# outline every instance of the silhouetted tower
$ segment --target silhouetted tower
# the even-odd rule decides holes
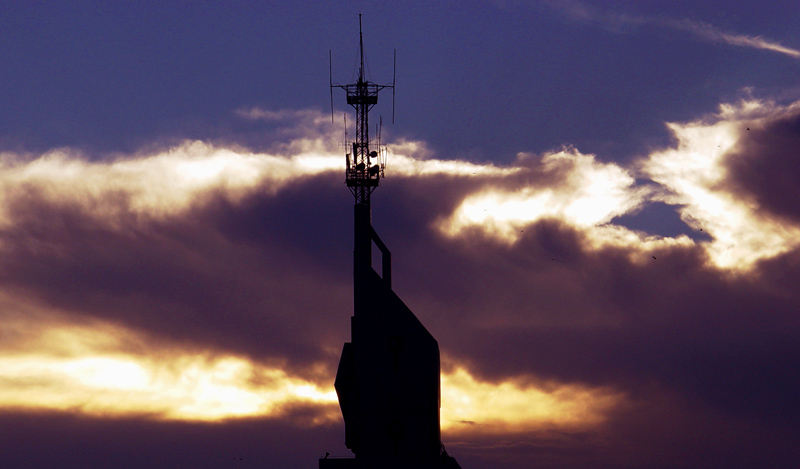
[[[394,82],[390,85],[380,85],[369,81],[366,77],[363,46],[363,35],[361,31],[361,19],[359,15],[360,37],[359,49],[360,63],[357,82],[345,85],[335,85],[331,83],[331,90],[335,87],[345,89],[347,96],[347,103],[353,107],[356,113],[356,136],[352,144],[351,152],[346,155],[346,183],[355,197],[355,205],[370,207],[370,195],[378,185],[380,179],[383,175],[384,165],[380,153],[382,149],[379,143],[374,146],[370,144],[368,112],[377,104],[379,92],[386,88],[394,88]]]
[[[363,37],[359,15],[359,46],[360,64],[357,82],[345,85],[331,84],[331,89],[340,88],[346,91],[347,101],[356,111],[356,139],[351,143],[346,142],[346,184],[354,196],[354,313],[351,319],[351,341],[344,344],[335,382],[336,389],[345,424],[345,445],[355,453],[355,458],[340,459],[332,458],[320,459],[319,469],[347,468],[416,469],[436,469],[459,468],[455,460],[444,452],[440,436],[440,367],[438,343],[391,288],[391,254],[371,225],[370,197],[382,178],[385,166],[384,151],[379,141],[373,144],[369,134],[368,113],[377,103],[379,91],[395,85],[380,85],[367,80],[364,64]],[[373,241],[381,253],[381,275],[373,269],[371,253]]]

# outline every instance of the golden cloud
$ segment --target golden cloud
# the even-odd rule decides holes
[[[301,153],[289,158],[273,155],[252,153],[239,149],[222,148],[198,141],[191,141],[157,154],[118,159],[114,161],[89,161],[68,150],[54,150],[34,159],[26,159],[7,154],[0,158],[0,207],[7,207],[7,200],[33,190],[40,199],[53,202],[66,201],[80,204],[86,213],[108,219],[120,215],[120,211],[153,216],[166,216],[188,208],[210,190],[221,191],[234,200],[250,191],[259,190],[273,193],[295,180],[340,167],[340,158],[334,159],[332,155],[317,152]]]
[[[508,242],[514,242],[518,237],[519,228],[545,218],[559,218],[574,226],[587,227],[606,223],[615,217],[625,213],[638,206],[643,202],[646,191],[641,188],[633,188],[634,178],[616,164],[604,164],[597,162],[593,155],[584,155],[570,148],[557,153],[549,153],[540,158],[541,170],[547,173],[566,173],[567,177],[556,184],[544,184],[538,187],[529,185],[519,188],[492,187],[480,193],[467,196],[453,214],[441,223],[440,228],[447,236],[454,236],[467,227],[477,227]],[[530,155],[521,155],[519,159],[528,159]],[[515,168],[518,172],[523,168]]]
[[[341,420],[333,385],[323,386],[288,374],[282,369],[257,363],[245,357],[230,355],[214,356],[167,346],[149,344],[141,348],[148,353],[131,353],[126,344],[135,341],[146,345],[147,337],[138,337],[135,331],[105,323],[96,322],[82,325],[62,323],[38,328],[26,338],[24,347],[0,355],[0,408],[67,411],[103,417],[136,416],[160,420],[205,421],[258,417],[281,418],[297,404],[316,409],[310,425],[327,425]],[[456,367],[442,376],[442,427],[449,430],[516,432],[548,427],[586,428],[602,423],[605,414],[625,397],[613,390],[572,385],[530,385],[511,380],[499,383],[479,382],[465,368]]]
[[[653,153],[642,162],[642,171],[654,181],[662,185],[664,189],[655,194],[653,198],[679,207],[682,219],[690,226],[698,230],[702,229],[714,239],[703,244],[712,263],[718,267],[738,271],[746,271],[758,261],[784,253],[800,245],[800,228],[760,211],[759,207],[726,186],[727,171],[724,163],[726,154],[736,146],[743,133],[768,121],[800,110],[800,102],[784,108],[769,102],[751,100],[735,105],[722,105],[718,114],[702,120],[683,124],[672,123],[667,125],[679,142],[676,147]]]
[[[610,223],[614,218],[640,209],[648,202],[651,192],[649,187],[635,185],[635,179],[627,170],[613,163],[599,163],[593,155],[585,155],[572,148],[553,153],[548,153],[537,159],[534,155],[520,154],[517,166],[494,174],[510,178],[507,183],[501,181],[466,196],[452,214],[440,220],[436,227],[449,239],[477,229],[485,235],[504,243],[513,244],[524,236],[524,228],[541,220],[556,219],[583,232],[586,236],[586,249],[621,247],[629,249],[631,261],[641,260],[641,252],[677,245],[694,245],[689,237],[667,238],[631,230],[623,226]],[[537,183],[519,184],[515,178],[527,173],[545,174],[544,178],[536,178]]]
[[[675,147],[656,151],[641,160],[630,171],[613,163],[603,163],[572,148],[543,155],[531,165],[532,155],[521,155],[516,168],[499,168],[491,174],[498,177],[493,183],[465,196],[454,212],[439,220],[436,226],[444,236],[452,238],[477,231],[490,238],[512,245],[523,237],[525,227],[546,219],[555,219],[583,233],[585,237],[584,248],[594,250],[610,247],[624,248],[633,262],[641,261],[643,253],[676,246],[691,247],[699,244],[714,267],[732,271],[747,271],[757,262],[789,251],[800,245],[800,228],[760,210],[757,204],[728,187],[725,157],[738,143],[748,126],[755,127],[798,112],[800,103],[782,107],[770,102],[748,100],[735,105],[724,104],[717,115],[693,122],[667,124],[679,143]],[[674,205],[688,227],[710,236],[712,240],[696,242],[687,236],[665,237],[632,230],[614,222],[614,218],[641,210],[654,201]],[[519,175],[535,172],[553,175],[548,179],[537,179],[535,183],[519,184]],[[634,173],[657,183],[657,188],[635,184]]]
[[[498,383],[479,382],[463,368],[456,367],[452,372],[442,374],[442,402],[441,417],[442,427],[450,431],[487,432],[500,432],[504,433],[527,432],[544,428],[557,427],[576,429],[586,429],[602,423],[606,415],[625,399],[625,395],[608,388],[594,388],[578,385],[526,385],[511,379]]]
[[[502,243],[517,243],[524,228],[543,219],[555,219],[585,234],[586,248],[623,247],[633,254],[671,246],[695,246],[687,236],[673,238],[648,235],[613,223],[614,219],[656,200],[677,206],[689,227],[701,228],[713,238],[700,244],[715,267],[744,270],[758,261],[795,248],[800,242],[800,229],[765,214],[724,187],[724,154],[736,145],[744,123],[773,118],[776,113],[797,111],[759,102],[746,102],[736,106],[724,106],[715,118],[686,124],[668,124],[678,140],[677,147],[654,152],[639,164],[640,173],[662,186],[659,190],[637,185],[631,171],[569,148],[538,157],[524,154],[510,167],[428,158],[423,144],[405,141],[390,157],[391,172],[414,179],[443,174],[459,178],[485,178],[486,183],[468,190],[452,212],[437,221],[437,229],[451,239],[474,229]],[[0,407],[11,408],[73,410],[94,415],[145,415],[155,419],[211,421],[234,418],[283,415],[295,404],[319,408],[314,425],[340,421],[333,388],[290,374],[277,365],[263,365],[248,357],[229,354],[211,355],[177,346],[130,346],[150,340],[139,332],[100,322],[73,323],[63,319],[39,320],[38,306],[27,303],[25,315],[6,314],[1,336],[7,341],[0,359]],[[35,196],[52,204],[69,203],[112,226],[120,216],[170,217],[201,203],[209,193],[221,194],[234,201],[255,192],[272,195],[301,179],[342,170],[342,156],[313,140],[293,146],[297,151],[288,156],[254,152],[193,141],[159,152],[106,161],[91,161],[68,150],[55,150],[35,159],[8,154],[0,156],[0,228],[15,222],[8,209],[13,198]],[[442,426],[457,431],[465,426],[520,431],[548,426],[595,426],[626,397],[611,389],[552,383],[533,386],[511,378],[498,383],[479,382],[466,369],[457,367],[442,376]],[[7,292],[0,291],[0,304],[5,304]],[[257,115],[253,118],[281,118]]]
[[[320,405],[315,424],[330,422],[338,418],[338,409],[328,405],[336,402],[335,391],[297,377],[290,376],[281,369],[262,365],[238,356],[212,356],[194,351],[149,345],[144,353],[135,353],[125,350],[126,344],[134,340],[146,343],[146,338],[136,336],[136,332],[117,326],[96,322],[90,325],[58,324],[38,328],[37,332],[26,337],[25,347],[0,355],[0,407],[73,411],[98,416],[141,415],[160,420],[195,420],[212,421],[232,418],[265,416],[280,417],[292,404]]]

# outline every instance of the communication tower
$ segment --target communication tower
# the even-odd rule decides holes
[[[352,143],[346,142],[349,151],[346,155],[346,183],[355,198],[356,206],[370,206],[370,195],[379,184],[380,179],[384,176],[386,149],[380,143],[379,139],[375,145],[371,142],[369,131],[369,111],[377,104],[379,92],[390,87],[393,92],[393,108],[395,83],[394,76],[392,84],[378,84],[371,81],[366,77],[363,43],[363,34],[361,28],[361,15],[359,15],[359,64],[357,82],[343,85],[333,83],[331,74],[331,113],[333,119],[333,88],[340,88],[346,91],[347,104],[354,108],[356,115],[356,127],[355,139]]]
[[[411,469],[460,469],[458,463],[445,452],[441,442],[439,412],[440,406],[440,363],[438,343],[391,288],[391,253],[371,225],[370,197],[384,175],[386,152],[379,139],[374,143],[370,140],[368,114],[377,103],[379,92],[390,87],[394,95],[395,83],[380,85],[366,78],[361,19],[359,14],[359,55],[360,65],[356,82],[344,85],[330,83],[332,117],[333,113],[333,88],[345,89],[348,104],[356,110],[356,129],[354,142],[345,142],[346,152],[345,182],[355,199],[354,214],[354,312],[351,318],[351,341],[344,344],[334,384],[345,424],[345,446],[355,454],[355,458],[324,458],[319,460],[319,469]],[[381,275],[372,268],[372,246],[374,242],[381,254]]]

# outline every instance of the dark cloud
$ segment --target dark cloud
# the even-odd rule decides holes
[[[593,228],[577,227],[559,218],[539,218],[523,224],[514,243],[499,240],[476,226],[449,237],[438,228],[466,196],[486,190],[564,189],[574,168],[568,165],[549,170],[524,157],[517,164],[520,172],[507,176],[440,173],[417,176],[391,175],[373,196],[374,226],[393,253],[394,288],[439,341],[447,367],[464,366],[479,380],[549,387],[571,385],[608,390],[623,396],[603,423],[578,429],[544,428],[531,432],[481,433],[482,421],[443,439],[465,467],[526,467],[533,463],[542,467],[705,467],[724,460],[725,466],[752,465],[761,460],[775,466],[798,456],[800,414],[795,403],[800,390],[800,325],[795,315],[800,301],[793,279],[797,279],[800,251],[791,250],[739,272],[714,265],[703,242],[596,244]],[[266,181],[235,197],[232,189],[215,184],[196,194],[189,205],[165,213],[137,208],[136,193],[122,190],[91,198],[67,191],[54,198],[47,183],[11,184],[4,193],[4,222],[0,231],[0,287],[28,305],[44,304],[75,321],[104,320],[142,333],[135,351],[147,355],[147,343],[209,353],[242,355],[329,386],[342,342],[346,341],[351,310],[351,198],[336,172],[320,172],[279,187]],[[219,424],[157,423],[144,419],[91,419],[85,416],[8,414],[1,418],[28,429],[45,424],[50,445],[21,432],[22,449],[41,453],[31,466],[41,465],[73,444],[80,448],[66,458],[66,467],[96,457],[100,464],[139,466],[163,451],[163,467],[179,465],[183,458],[199,468],[218,457],[216,438],[236,449],[235,439],[248,431],[262,435],[241,437],[246,451],[260,463],[293,468],[306,455],[342,448],[340,428],[309,425],[317,409],[297,409],[275,420]],[[308,444],[279,444],[285,438],[333,442],[317,451]],[[115,436],[129,435],[125,445],[103,450]],[[777,124],[763,128],[780,136],[790,131]],[[747,157],[768,158],[756,146]],[[65,435],[67,427],[77,429],[75,436]],[[89,443],[77,446],[78,435]],[[18,330],[8,336],[19,342]]]
[[[35,191],[6,200],[10,224],[0,231],[3,245],[0,284],[74,315],[107,320],[148,332],[164,340],[185,342],[188,347],[242,352],[260,360],[303,368],[334,359],[322,350],[347,332],[347,324],[335,318],[346,318],[349,311],[348,222],[334,223],[330,216],[349,217],[349,213],[319,203],[320,199],[343,203],[327,184],[314,180],[278,196],[254,195],[236,205],[214,196],[194,209],[166,219],[132,214],[125,197],[103,203],[116,207],[122,215],[100,220],[79,203],[68,200],[55,202],[36,197]]]
[[[800,387],[799,251],[793,238],[800,221],[800,118],[796,109],[762,102],[729,106],[707,127],[703,121],[663,126],[716,110],[721,97],[740,96],[742,85],[783,93],[800,81],[793,38],[799,18],[796,2],[736,2],[721,8],[712,2],[631,2],[606,6],[561,2],[438,2],[435,7],[375,1],[363,7],[369,73],[379,83],[392,77],[391,49],[397,47],[397,109],[384,94],[374,113],[397,114],[397,125],[382,130],[398,149],[418,140],[441,156],[502,164],[518,172],[415,173],[391,168],[373,200],[374,226],[393,253],[393,287],[439,341],[446,368],[466,367],[476,379],[552,389],[562,386],[605,390],[621,397],[598,424],[487,432],[482,421],[442,436],[463,467],[790,467],[800,460]],[[155,154],[183,164],[197,156],[183,146],[189,138],[239,152],[260,151],[288,158],[303,152],[329,154],[341,139],[342,96],[336,96],[336,125],[328,120],[327,51],[333,49],[333,80],[348,81],[355,61],[357,14],[339,5],[306,2],[117,4],[90,2],[54,4],[5,2],[0,74],[0,149],[47,155],[36,159],[0,154],[0,339],[3,393],[26,388],[41,403],[66,377],[14,376],[14,360],[25,354],[57,363],[103,350],[177,367],[171,356],[243,357],[266,367],[252,372],[249,385],[273,380],[272,367],[329,387],[352,314],[352,201],[337,171],[245,162],[196,190],[185,190],[215,165],[164,171],[170,166],[83,167]],[[72,411],[57,414],[15,409],[0,413],[0,466],[13,467],[312,467],[325,452],[345,456],[342,426],[317,423],[328,404],[271,411],[280,417],[210,423],[154,421],[155,416],[96,418],[88,391]],[[661,160],[637,173],[646,187],[663,188],[659,205],[616,181],[628,205],[584,225],[554,210],[511,226],[512,240],[491,236],[488,218],[444,235],[441,226],[467,196],[489,191],[511,196],[552,189],[557,200],[593,178],[569,182],[580,161],[570,157],[547,169],[537,156],[567,143],[605,163],[626,163],[664,149]],[[603,244],[600,231],[624,226],[672,239],[631,237]],[[723,157],[726,176],[715,188],[704,185],[721,169],[713,148],[725,148],[735,136],[739,142]],[[47,335],[48,328],[70,331],[74,326],[81,340]],[[87,157],[51,149],[81,148]],[[583,202],[598,195],[589,191],[575,198]],[[184,376],[170,369],[164,382]],[[605,182],[609,173],[585,172]]]
[[[796,110],[789,115],[749,125],[743,122],[737,147],[726,156],[725,165],[728,171],[728,178],[725,183],[731,191],[742,197],[747,198],[758,205],[759,209],[776,216],[786,218],[788,222],[795,224],[800,222],[800,188],[797,183],[800,178],[800,113]]]
[[[137,418],[120,418],[114,419],[94,418],[72,413],[0,412],[0,434],[6,443],[0,446],[0,459],[7,468],[41,468],[52,467],[69,468],[104,467],[127,468],[172,468],[179,467],[210,468],[275,467],[279,468],[314,467],[327,450],[334,455],[345,456],[338,443],[344,430],[337,426],[312,428],[302,423],[309,411],[301,408],[292,413],[293,417],[286,419],[247,419],[216,423],[178,422],[159,422]]]
[[[484,467],[517,468],[524,467],[563,468],[617,468],[621,467],[660,468],[751,467],[755,466],[778,467],[791,467],[800,454],[796,446],[798,435],[796,430],[769,425],[757,418],[736,418],[656,385],[652,385],[618,408],[607,421],[589,431],[546,428],[528,432],[482,434],[478,431],[451,437],[447,444],[450,454],[457,454],[463,467]]]
[[[431,295],[442,301],[429,300],[436,313],[430,317],[446,339],[439,338],[449,349],[487,379],[502,380],[509,375],[526,374],[563,381],[618,386],[634,394],[640,386],[654,381],[733,412],[754,413],[789,422],[798,417],[792,398],[798,391],[799,350],[794,339],[800,333],[794,317],[798,298],[751,279],[733,279],[703,265],[705,259],[698,249],[661,249],[640,263],[630,263],[625,252],[586,253],[580,249],[579,236],[562,228],[544,223],[530,228],[531,237],[512,250],[483,243],[462,264],[440,256],[427,258],[435,270],[413,272],[420,280],[409,290],[424,291],[423,284],[461,293],[448,296]]]
[[[641,450],[628,459],[614,455],[627,436],[599,431],[612,447],[597,449],[594,442],[574,443],[570,457],[594,447],[583,462],[575,460],[569,467],[676,467],[703,467],[723,460],[735,465],[769,461],[779,466],[797,456],[793,446],[799,430],[795,397],[800,391],[800,327],[795,316],[800,300],[791,285],[798,275],[797,250],[760,264],[757,271],[738,275],[713,267],[701,245],[664,247],[632,255],[627,248],[588,249],[585,233],[555,220],[545,220],[526,226],[524,236],[512,247],[486,238],[479,230],[445,241],[430,227],[411,239],[402,238],[395,256],[403,271],[395,276],[395,287],[439,339],[445,354],[483,379],[500,382],[511,376],[611,387],[626,393],[641,409],[612,415],[612,432],[636,433]],[[764,441],[763,452],[747,443],[752,436]],[[528,453],[530,440],[513,450],[516,456]],[[652,462],[655,454],[665,454],[662,465]],[[383,202],[391,205],[408,203],[401,198]],[[572,460],[566,457],[552,463],[553,468]],[[658,414],[644,420],[635,413]],[[390,248],[399,244],[387,234]],[[687,434],[687,427],[705,429]],[[695,406],[703,409],[700,415],[693,414]],[[684,417],[666,419],[673,412]],[[508,467],[522,467],[521,459]]]

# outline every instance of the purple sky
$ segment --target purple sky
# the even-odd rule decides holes
[[[370,79],[383,84],[392,80],[392,49],[397,49],[396,124],[387,93],[371,117],[382,115],[389,154],[385,180],[373,196],[373,224],[393,253],[393,287],[439,341],[442,355],[442,440],[464,468],[607,468],[793,467],[800,458],[800,191],[800,40],[800,6],[795,2],[495,1],[477,2],[280,2],[6,2],[0,21],[0,424],[0,467],[314,467],[325,452],[348,457],[332,383],[352,311],[352,198],[343,183],[343,96],[335,94],[335,122],[330,122],[327,51],[332,50],[334,82],[354,79],[361,12]]]

